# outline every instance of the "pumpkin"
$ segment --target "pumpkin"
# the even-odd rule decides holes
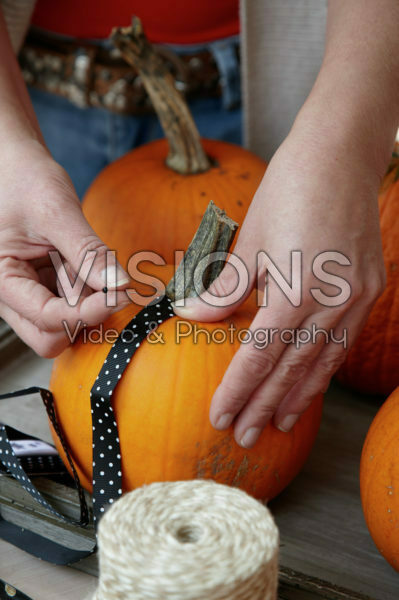
[[[399,571],[399,386],[385,402],[374,419],[367,435],[362,452],[360,471],[360,480],[362,504],[366,522],[371,535],[378,549],[393,568]]]
[[[205,173],[181,175],[169,168],[165,162],[168,152],[167,140],[159,140],[142,146],[114,162],[99,175],[88,190],[83,203],[84,214],[95,231],[110,248],[116,250],[119,262],[127,269],[129,259],[135,252],[150,251],[159,253],[166,263],[174,264],[174,250],[185,250],[191,239],[191,232],[197,228],[208,204],[211,199],[239,224],[243,222],[248,207],[264,173],[266,165],[263,161],[244,149],[224,142],[203,140],[203,148],[216,163]]]
[[[208,204],[211,199],[240,225],[243,221],[249,205],[266,169],[266,163],[247,150],[235,145],[219,141],[201,140],[184,99],[176,89],[174,81],[161,59],[144,37],[139,21],[135,19],[135,28],[127,32],[117,29],[112,38],[125,58],[138,70],[162,124],[168,141],[160,140],[146,144],[130,152],[104,169],[90,187],[84,199],[83,208],[84,214],[95,231],[111,249],[116,250],[120,263],[127,269],[130,256],[139,251],[151,251],[159,253],[169,265],[175,262],[174,250],[186,250],[191,240],[191,232],[196,230]]]
[[[187,331],[189,323],[174,317],[158,326],[157,333],[162,334],[165,344],[143,341],[126,369],[112,396],[112,401],[119,432],[122,459],[123,489],[127,491],[150,482],[210,478],[222,483],[239,487],[258,498],[269,499],[277,495],[300,471],[313,445],[319,426],[322,410],[322,396],[318,397],[301,417],[290,433],[282,433],[270,423],[266,427],[255,446],[250,450],[242,448],[234,440],[232,427],[225,431],[216,431],[209,422],[209,409],[212,396],[239,344],[236,334],[232,341],[219,342],[232,324],[239,330],[248,328],[257,309],[255,293],[230,318],[218,323],[195,323],[196,327],[202,329],[195,340],[194,335],[185,336],[176,344],[176,331]],[[55,360],[50,385],[53,394],[58,420],[82,483],[88,490],[92,490],[92,436],[90,402],[90,390],[110,349],[110,345],[104,341],[100,344],[85,343],[82,337]],[[140,308],[133,304],[115,314],[104,323],[104,330],[121,330]],[[151,273],[166,282],[171,276],[170,268],[152,266]],[[67,466],[63,449],[54,435],[54,441]]]
[[[399,196],[399,164],[397,153],[399,146],[397,145],[389,170],[382,184],[379,199],[380,221],[385,266],[387,277],[387,284],[385,290],[374,306],[362,331],[337,374],[337,378],[344,384],[356,390],[366,393],[388,395],[399,385],[399,371],[398,367],[399,347]]]

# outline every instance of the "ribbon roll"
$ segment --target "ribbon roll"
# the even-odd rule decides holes
[[[98,536],[100,559],[100,577],[98,587],[91,600],[137,600],[273,600],[277,598],[279,532],[268,509],[243,491],[207,480],[191,480],[189,481],[152,483],[127,494],[113,504],[100,521]]]

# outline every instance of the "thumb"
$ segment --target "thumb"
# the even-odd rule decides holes
[[[80,204],[73,202],[62,202],[60,209],[60,223],[49,232],[48,237],[49,241],[62,255],[70,265],[77,276],[95,290],[100,290],[106,287],[110,289],[125,288],[129,282],[129,276],[116,259],[116,252],[112,252],[96,234],[84,217]]]
[[[225,318],[234,312],[244,301],[250,293],[254,283],[256,274],[256,266],[251,263],[255,261],[244,260],[244,257],[249,253],[243,252],[240,257],[239,253],[230,254],[229,258],[221,273],[209,287],[209,288],[198,297],[185,299],[176,301],[173,305],[174,312],[180,317],[187,319],[202,321],[219,321]]]

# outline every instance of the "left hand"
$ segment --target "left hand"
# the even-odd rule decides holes
[[[296,126],[273,158],[255,195],[243,225],[234,252],[245,264],[249,273],[249,293],[256,283],[257,276],[264,282],[266,268],[264,260],[257,268],[256,259],[258,251],[265,251],[289,283],[290,279],[290,255],[293,250],[302,250],[302,302],[294,307],[268,275],[268,306],[259,308],[250,328],[252,330],[276,328],[278,333],[265,349],[257,349],[253,342],[241,344],[213,397],[210,412],[211,423],[218,429],[227,429],[235,419],[235,439],[242,447],[249,448],[255,444],[263,428],[274,415],[274,424],[283,431],[289,431],[317,394],[326,390],[332,376],[344,359],[347,351],[361,330],[374,302],[384,288],[385,274],[381,247],[377,198],[380,179],[376,169],[352,151],[354,140],[351,132],[340,136],[333,129],[330,135],[319,135],[314,128],[301,125]],[[312,261],[323,251],[338,251],[350,259],[350,267],[328,262],[326,270],[346,279],[352,288],[349,299],[337,306],[325,306],[310,294],[310,288],[318,288],[327,296],[337,296],[337,287],[320,282],[312,273]],[[232,313],[245,297],[226,307],[211,306],[199,298],[187,300],[184,308],[174,308],[179,317],[204,321],[219,321]],[[335,338],[340,339],[347,330],[347,345],[325,342],[325,335],[319,335],[314,343],[303,344],[298,348],[282,341],[279,334],[285,329],[310,329],[313,323],[328,332],[333,329]],[[237,272],[228,264],[208,291],[221,298],[237,287]]]

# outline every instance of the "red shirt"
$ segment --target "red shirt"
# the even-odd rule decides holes
[[[141,18],[146,34],[151,41],[159,43],[190,44],[206,42],[234,35],[239,32],[239,17],[238,0],[174,0],[170,2],[165,0],[86,0],[38,0],[34,13],[32,23],[40,28],[57,33],[82,38],[107,38],[113,26],[125,26],[130,24],[132,15],[136,15]]]

